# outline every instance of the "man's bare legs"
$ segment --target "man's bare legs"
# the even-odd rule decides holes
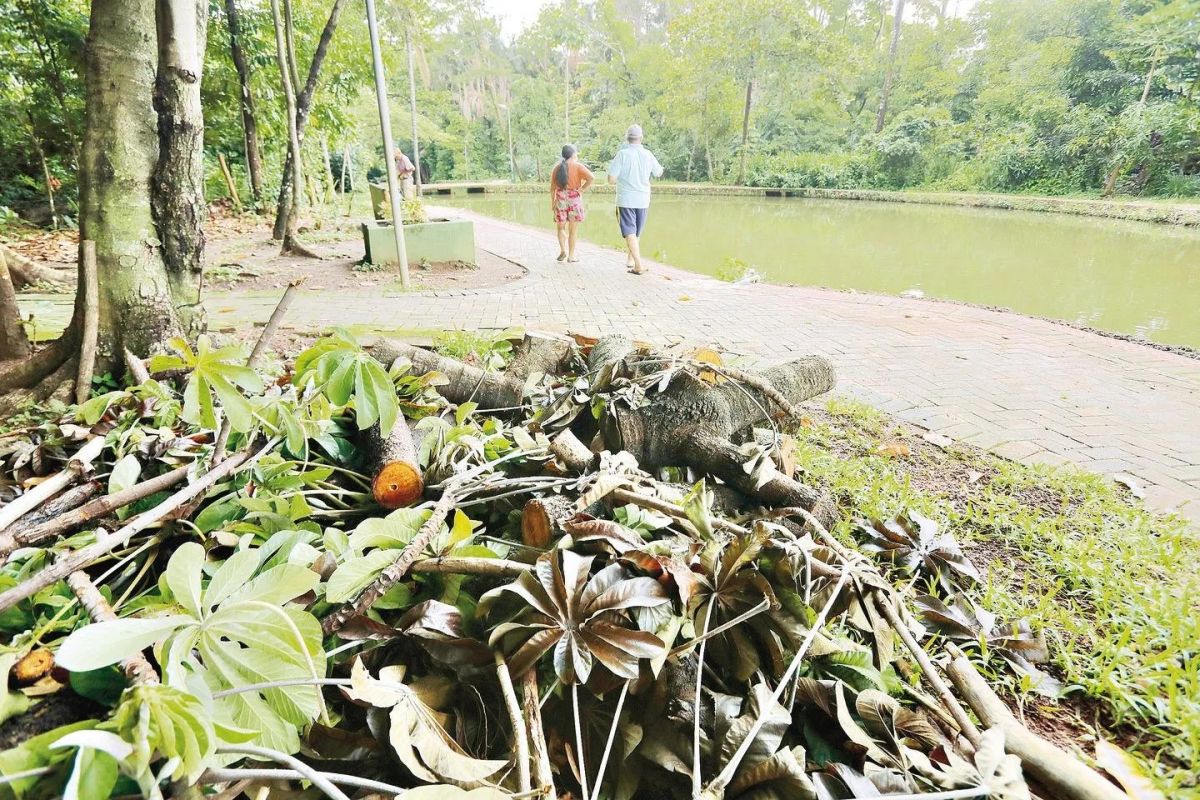
[[[568,261],[573,262],[577,262],[576,249],[578,234],[578,222],[573,220],[568,222],[567,228],[568,236]]]
[[[642,274],[646,271],[642,264],[640,255],[639,240],[637,234],[630,234],[625,237],[627,248],[627,266],[636,274]]]
[[[563,261],[567,259],[568,249],[568,236],[567,223],[557,223],[557,237],[560,249],[560,252],[557,258],[558,261]]]

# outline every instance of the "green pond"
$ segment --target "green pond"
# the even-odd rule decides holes
[[[642,241],[643,254],[677,267],[727,278],[743,264],[754,268],[768,282],[896,294],[916,290],[927,296],[1000,307],[1163,342],[1200,348],[1200,230],[1070,215],[909,204],[754,197],[660,195],[654,197]],[[494,194],[432,196],[431,203],[460,207],[516,222],[552,229],[547,198],[540,194]],[[588,219],[581,228],[583,239],[620,247],[610,194],[588,198]]]

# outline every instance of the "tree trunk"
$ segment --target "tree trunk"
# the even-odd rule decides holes
[[[157,52],[155,38],[147,33],[156,30],[155,0],[93,0],[85,55],[86,121],[80,169],[80,238],[96,241],[100,289],[101,351],[110,357],[126,347],[141,356],[150,353],[168,339],[182,333],[172,292],[174,283],[168,275],[164,246],[160,241],[151,198],[160,151],[155,99]],[[179,144],[199,145],[199,136],[179,138]],[[162,177],[168,180],[181,173],[167,170]],[[169,215],[162,222],[183,220]]]
[[[54,192],[53,180],[41,141],[37,135],[32,112],[27,111],[31,139],[38,155],[43,172],[43,177],[53,229],[57,230],[59,225]]]
[[[305,86],[296,99],[296,139],[302,141],[304,131],[311,109],[321,68],[329,49],[330,43],[337,28],[340,15],[345,0],[335,0],[323,29],[311,61]],[[289,143],[280,184],[274,228],[274,239],[284,239],[289,208],[292,203],[291,186],[293,179],[293,169],[294,153],[299,153],[299,147],[294,151]]]
[[[739,164],[739,172],[737,182],[738,185],[743,185],[745,181],[745,172],[746,152],[748,144],[749,128],[749,123],[752,103],[753,77],[747,79],[742,125],[742,137]]]
[[[417,195],[421,196],[423,188],[418,132],[416,92],[414,58],[414,50],[412,40],[412,30],[415,25],[415,20],[411,16],[405,32],[409,89],[410,112],[412,135],[413,162],[415,170],[415,186]]]
[[[286,116],[289,138],[289,153],[296,155],[300,153],[298,126],[297,106],[290,75],[288,49],[284,24],[280,11],[279,0],[270,0],[275,33],[277,64],[286,105]],[[282,238],[284,251],[288,249],[296,232],[298,212],[302,204],[303,179],[301,168],[301,160],[296,156],[285,161],[285,176],[290,179],[291,201],[288,207]],[[286,171],[290,166],[290,174]]]
[[[564,57],[564,142],[570,142],[570,96],[571,92],[570,59],[570,51],[567,50]]]
[[[207,27],[207,3],[202,0],[157,0],[158,64],[154,103],[158,116],[159,153],[151,191],[152,210],[159,232],[171,293],[177,304],[180,321],[187,333],[198,334],[203,326],[203,311],[200,301],[203,250],[205,242],[202,225],[208,213],[204,197],[203,120],[200,91]]]
[[[240,103],[244,134],[244,151],[254,204],[258,208],[262,203],[263,184],[263,171],[262,158],[259,147],[256,112],[250,86],[250,74],[249,65],[241,45],[241,31],[239,14],[235,0],[226,0],[226,11],[230,40],[231,56],[238,74],[241,96]]]
[[[14,288],[10,277],[7,262],[1,250],[0,253],[0,360],[26,358],[31,352],[30,345],[23,326],[16,300]]]
[[[888,106],[894,78],[895,66],[903,21],[903,16],[906,0],[896,0],[894,14],[891,41],[889,48],[888,63],[876,119],[875,132],[880,132],[885,125]]]
[[[327,138],[323,136],[321,140],[321,148],[324,168],[325,202],[330,204],[333,200],[335,195],[335,184],[330,152]]]

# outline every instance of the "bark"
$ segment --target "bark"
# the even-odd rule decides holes
[[[534,773],[541,795],[546,798],[554,798],[558,796],[554,787],[553,768],[545,737],[540,708],[540,701],[537,671],[531,668],[522,677],[522,708],[529,732],[531,750],[534,766]]]
[[[286,117],[289,139],[289,153],[300,153],[297,104],[290,75],[289,52],[284,23],[281,15],[279,0],[271,0],[271,5],[276,43],[276,59],[285,101]],[[284,219],[282,235],[276,236],[284,241],[283,250],[287,251],[296,232],[298,212],[301,205],[301,195],[303,184],[300,158],[292,158],[285,163],[284,180],[290,180],[291,202]]]
[[[0,360],[17,359],[24,359],[30,354],[31,348],[23,326],[16,300],[15,290],[12,282],[4,252],[0,249]]]
[[[146,33],[156,29],[154,0],[94,0],[85,54],[87,109],[80,177],[80,236],[96,242],[100,297],[101,348],[107,353],[120,353],[122,346],[139,353],[151,353],[165,340],[182,333],[172,293],[174,283],[169,277],[151,203],[152,184],[160,150],[155,102],[157,52],[154,37]]]
[[[103,489],[103,482],[93,479],[68,489],[20,518],[0,535],[0,565],[4,560],[4,542],[12,537],[19,541],[26,532],[47,522],[55,519],[72,511],[92,498]]]
[[[903,17],[906,0],[896,0],[895,6],[891,39],[889,48],[888,63],[878,109],[875,127],[875,133],[881,132],[885,124],[887,112],[894,79],[895,66],[903,21]]]
[[[244,135],[244,151],[253,199],[256,206],[261,205],[263,192],[263,166],[258,137],[256,111],[250,87],[250,72],[249,65],[241,45],[241,26],[239,12],[235,0],[226,0],[225,4],[230,40],[231,57],[238,75],[241,94],[241,112]]]
[[[413,160],[415,172],[416,195],[421,196],[423,185],[423,180],[421,171],[420,152],[418,133],[416,92],[414,57],[414,49],[412,41],[412,30],[415,25],[415,20],[411,15],[405,33],[409,90],[410,112],[411,121]]]
[[[61,471],[39,483],[28,491],[14,499],[0,509],[0,531],[3,531],[27,513],[37,508],[60,492],[73,485],[80,476],[90,470],[92,462],[99,456],[104,447],[104,437],[95,437],[82,446]]]
[[[319,74],[338,24],[339,19],[345,0],[334,0],[330,13],[319,39],[311,61],[305,86],[296,99],[296,126],[298,143],[302,142],[304,130],[309,117],[318,82]],[[293,151],[293,145],[289,143],[280,185],[274,229],[274,239],[283,239],[286,232],[287,220],[293,200],[290,195],[291,191],[294,155],[299,152],[299,146]]]
[[[201,0],[157,0],[158,64],[154,103],[158,116],[159,153],[152,189],[152,207],[172,295],[176,302],[181,323],[188,332],[197,333],[203,328],[203,312],[200,301],[203,250],[205,243],[203,227],[208,212],[204,197],[203,122],[200,91],[207,29],[207,4]]]
[[[742,492],[769,505],[799,506],[811,510],[821,499],[820,493],[779,472],[761,485],[743,469],[745,459],[736,445],[751,435],[753,426],[767,421],[771,401],[767,394],[755,387],[732,382],[713,387],[689,375],[679,375],[649,405],[636,409],[615,408],[602,424],[601,431],[606,449],[629,451],[645,471],[661,467],[685,465],[718,477]],[[827,359],[811,356],[754,374],[794,404],[831,390],[834,384],[834,368]]]
[[[524,379],[536,374],[551,375],[561,374],[568,366],[575,353],[574,341],[568,337],[535,332],[526,334],[514,349],[514,355],[506,371],[507,375]]]
[[[749,125],[752,103],[752,95],[754,82],[751,78],[747,80],[742,125],[742,136],[739,163],[738,185],[744,185],[745,177],[746,149],[748,145]]]
[[[80,243],[81,262],[81,282],[76,292],[83,309],[82,338],[75,387],[75,403],[82,404],[90,397],[92,379],[96,359],[99,330],[99,306],[95,243],[89,240],[85,240]]]
[[[382,339],[369,349],[369,353],[387,367],[400,358],[404,358],[411,362],[413,374],[441,373],[449,383],[437,388],[440,394],[452,403],[461,403],[469,400],[478,403],[481,410],[488,410],[520,406],[523,393],[523,382],[498,373],[492,373],[402,342]]]
[[[377,503],[386,508],[393,509],[411,505],[420,500],[424,490],[424,484],[412,432],[405,419],[401,418],[396,421],[388,435],[384,436],[378,423],[362,432],[366,472],[372,476],[372,494]]]
[[[116,621],[118,617],[111,606],[91,579],[82,570],[67,575],[67,583],[94,622],[103,622]],[[121,661],[121,667],[127,678],[136,685],[153,685],[159,682],[158,674],[141,651]]]

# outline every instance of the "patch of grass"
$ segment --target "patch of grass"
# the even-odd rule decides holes
[[[1172,798],[1200,798],[1199,780],[1193,766],[1200,752],[1200,540],[1183,519],[1153,513],[1130,501],[1126,491],[1102,477],[1073,469],[1021,465],[966,447],[938,448],[871,408],[843,399],[834,399],[798,432],[797,461],[813,483],[827,486],[850,517],[889,518],[908,507],[937,520],[958,539],[977,566],[987,569],[987,582],[973,592],[974,599],[1003,620],[1026,619],[1046,636],[1051,648],[1051,667],[1067,685],[1065,701],[1058,706],[1023,692],[1024,687],[997,661],[992,676],[1007,683],[1026,717],[1040,717],[1042,725],[1060,728],[1073,714],[1144,759],[1161,788]],[[900,442],[911,452],[899,457],[881,452],[881,444]],[[836,533],[850,537],[848,521]]]
[[[232,284],[249,278],[256,277],[261,274],[258,269],[240,264],[234,263],[207,266],[204,270],[205,277],[211,282]]]
[[[433,349],[440,354],[479,366],[489,371],[501,370],[512,358],[512,348],[509,338],[513,335],[513,331],[503,331],[496,333],[469,331],[443,331],[433,336]]]

